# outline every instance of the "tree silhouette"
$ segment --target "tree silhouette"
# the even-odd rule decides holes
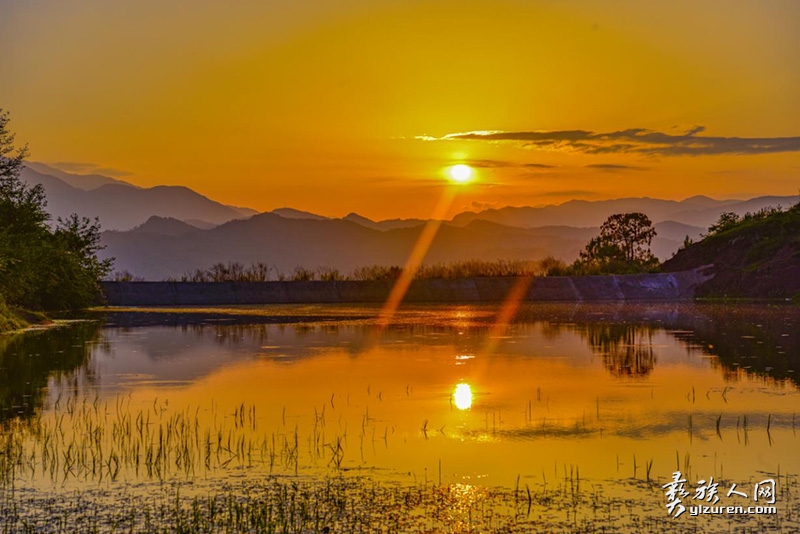
[[[612,272],[618,271],[642,270],[657,264],[657,260],[650,250],[650,245],[656,233],[649,218],[643,213],[635,212],[611,215],[601,226],[600,235],[592,239],[581,253],[579,263],[585,265],[602,268]]]

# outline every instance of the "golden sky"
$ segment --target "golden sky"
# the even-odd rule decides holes
[[[241,0],[236,2],[147,0],[0,0],[0,107],[10,111],[18,140],[29,144],[32,160],[58,164],[63,170],[103,171],[139,185],[184,184],[215,200],[262,210],[288,206],[338,217],[354,211],[373,218],[428,217],[446,187],[441,169],[456,163],[473,164],[478,179],[461,189],[451,210],[637,196],[682,199],[699,193],[719,198],[798,194],[800,179],[800,1],[642,1],[431,0]]]

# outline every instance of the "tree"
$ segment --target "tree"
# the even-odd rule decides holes
[[[649,218],[644,213],[629,213],[612,215],[601,226],[600,235],[592,239],[581,253],[578,263],[610,272],[640,270],[654,266],[657,262],[650,249],[650,245],[656,233]]]
[[[41,185],[28,186],[19,177],[28,153],[27,147],[14,149],[14,135],[8,130],[9,114],[0,110],[0,293],[8,304],[31,309],[73,309],[87,306],[96,301],[100,294],[99,281],[110,272],[112,260],[99,260],[96,253],[101,250],[99,222],[73,215],[65,220],[59,220],[53,230],[48,224],[50,218],[46,210],[45,192]]]
[[[725,231],[738,225],[741,221],[740,216],[733,212],[723,212],[720,216],[716,223],[710,226],[708,230],[710,235],[715,235]]]

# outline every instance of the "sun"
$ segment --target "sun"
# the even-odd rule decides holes
[[[451,166],[448,170],[448,174],[451,180],[458,183],[466,183],[472,180],[474,173],[473,169],[469,166],[465,164],[456,164],[458,165]]]

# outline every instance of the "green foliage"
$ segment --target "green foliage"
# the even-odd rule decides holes
[[[337,269],[333,268],[329,266],[321,266],[317,268],[317,272],[319,280],[326,281],[341,281],[346,279],[346,276]]]
[[[356,268],[353,273],[353,279],[362,281],[373,280],[397,280],[400,276],[402,272],[402,268],[398,266],[391,266],[373,265]]]
[[[111,270],[111,260],[100,261],[95,254],[101,249],[99,222],[73,215],[65,220],[59,219],[54,229],[48,225],[45,194],[41,185],[27,186],[19,177],[27,152],[26,148],[15,150],[13,146],[14,136],[7,129],[9,115],[0,111],[0,291],[8,305],[33,309],[76,309],[96,303],[100,295],[99,280]]]
[[[219,262],[206,269],[197,268],[182,275],[179,280],[171,279],[167,281],[196,282],[262,282],[270,280],[270,273],[275,269],[262,262],[255,262],[246,267],[243,263],[230,261],[226,263]],[[143,281],[143,279],[127,271],[123,271],[119,273],[115,273],[114,280],[122,282]]]
[[[499,277],[532,276],[541,273],[540,262],[520,260],[497,260],[491,261],[474,259],[468,260],[433,264],[421,266],[414,276],[419,279],[453,279],[483,277]]]
[[[726,212],[721,214],[717,222],[708,228],[708,236],[714,236],[746,224],[764,220],[769,218],[775,214],[783,212],[781,207],[768,206],[755,212],[747,212],[744,216],[740,216],[733,212]],[[793,211],[797,209],[799,204],[792,207]]]
[[[576,261],[565,274],[581,275],[594,274],[620,274],[652,271],[658,267],[658,261],[650,250],[650,245],[656,233],[649,218],[644,213],[629,213],[612,215],[601,226],[600,235],[591,239]]]
[[[708,228],[709,235],[716,235],[737,226],[741,222],[739,216],[733,212],[723,212],[720,216],[717,222]]]
[[[293,281],[312,281],[315,279],[316,275],[315,271],[305,268],[301,266],[297,266],[294,271],[292,278]]]
[[[548,256],[539,261],[539,265],[542,273],[547,276],[562,276],[567,274],[568,265],[564,261],[553,256]]]
[[[0,332],[5,332],[22,328],[28,326],[27,322],[16,313],[16,311],[10,308],[5,303],[1,296],[0,299]]]
[[[333,267],[325,265],[312,269],[299,265],[288,275],[260,262],[246,266],[238,262],[216,263],[208,269],[199,268],[186,273],[178,279],[171,279],[167,281],[196,282],[261,282],[273,279],[280,281],[345,281],[349,280],[362,281],[393,281],[399,278],[403,270],[400,266],[371,265],[357,268],[349,275]],[[516,260],[481,260],[477,259],[421,265],[414,275],[415,279],[456,279],[482,277],[509,277],[520,276],[553,275],[568,268],[563,261],[550,256],[540,261]],[[123,282],[138,281],[142,279],[127,271],[114,273],[114,280]],[[274,271],[274,278],[270,276]]]
[[[137,282],[144,281],[144,277],[137,276],[127,270],[121,271],[115,271],[111,276],[111,280],[117,282]]]

